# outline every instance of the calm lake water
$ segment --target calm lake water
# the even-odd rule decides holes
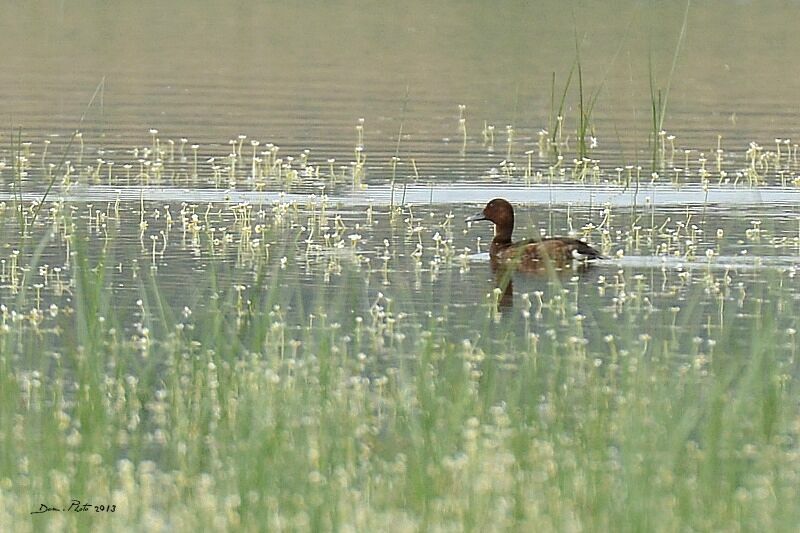
[[[50,135],[69,135],[85,111],[95,89],[104,78],[106,90],[94,100],[81,126],[87,146],[123,149],[149,144],[149,128],[157,128],[161,137],[201,144],[206,152],[227,154],[229,140],[241,134],[282,147],[282,154],[295,155],[308,148],[319,161],[332,157],[346,164],[353,158],[356,120],[364,117],[364,144],[370,168],[385,169],[397,149],[397,135],[403,121],[400,157],[415,159],[421,176],[447,181],[478,181],[505,157],[506,125],[514,126],[518,155],[528,150],[551,118],[576,57],[576,37],[579,42],[585,99],[597,94],[591,122],[599,144],[592,155],[610,167],[649,161],[647,141],[651,126],[650,73],[656,90],[670,88],[664,127],[679,147],[706,152],[716,149],[719,134],[724,149],[743,153],[751,141],[772,148],[775,138],[797,138],[799,78],[791,71],[791,59],[800,54],[794,19],[796,2],[696,2],[691,5],[685,35],[672,77],[670,73],[686,7],[680,2],[576,2],[568,7],[559,2],[469,4],[446,2],[395,5],[344,3],[301,2],[286,6],[257,3],[164,5],[154,2],[112,8],[95,2],[52,2],[8,4],[0,8],[0,42],[5,52],[0,110],[7,126],[21,126],[28,141],[39,141]],[[574,133],[577,114],[577,78],[574,74],[564,110],[566,132]],[[481,141],[484,121],[496,126],[496,152],[488,154]],[[467,148],[461,156],[458,105],[466,105]],[[556,104],[552,106],[551,81],[556,74]]]
[[[489,266],[477,259],[448,260],[443,272],[409,260],[418,242],[438,255],[433,238],[448,213],[449,255],[479,253],[477,236],[490,241],[489,227],[466,230],[461,220],[494,195],[525,204],[547,204],[547,209],[522,207],[517,235],[578,233],[587,223],[602,227],[604,205],[615,205],[617,233],[606,235],[606,253],[626,252],[623,260],[592,269],[591,277],[613,278],[618,269],[637,274],[679,269],[686,244],[669,250],[669,262],[662,265],[664,231],[682,219],[698,229],[691,244],[704,266],[706,249],[715,249],[720,272],[730,266],[752,282],[754,266],[731,261],[769,255],[764,268],[795,269],[798,247],[795,129],[800,108],[795,100],[800,79],[790,74],[790,59],[800,53],[790,3],[700,2],[691,6],[682,40],[684,5],[633,2],[577,3],[567,10],[560,2],[469,5],[448,2],[411,6],[304,3],[290,7],[261,5],[105,6],[55,2],[4,6],[0,36],[8,64],[0,73],[0,111],[18,132],[15,140],[4,131],[3,199],[9,204],[15,198],[10,145],[21,140],[29,161],[22,182],[23,194],[45,189],[49,171],[68,160],[74,169],[68,185],[57,185],[50,199],[64,198],[87,223],[91,212],[121,201],[123,212],[112,242],[121,263],[152,263],[150,236],[159,239],[158,217],[141,236],[136,222],[169,205],[176,214],[184,202],[200,213],[212,201],[223,231],[232,224],[231,204],[250,203],[256,211],[277,201],[316,202],[326,192],[333,213],[359,220],[368,205],[375,205],[377,223],[360,225],[353,251],[373,260],[367,267],[356,260],[356,270],[378,270],[385,238],[394,246],[387,267],[393,284],[414,287],[412,298],[469,303],[484,300]],[[295,265],[289,269],[315,287],[323,285],[314,265],[329,259],[301,262],[303,215],[295,214],[288,229],[273,236]],[[594,98],[589,133],[595,142],[585,176],[575,176],[576,127],[581,98],[578,81],[582,82],[585,107]],[[251,161],[269,142],[280,147],[280,165],[299,171],[293,182],[274,175],[254,185]],[[660,143],[664,150],[657,180],[653,180],[651,76],[653,87],[668,99]],[[404,223],[385,228],[387,203],[416,205],[424,215],[404,241],[397,233]],[[172,243],[158,262],[161,282],[178,290],[186,282],[184,261],[171,257]],[[542,130],[552,128],[568,78],[571,83],[564,96],[560,165],[542,143]],[[760,144],[759,188],[748,188],[754,154],[747,152],[751,142]],[[636,222],[651,232],[649,244],[630,248]],[[530,293],[542,282],[523,280],[514,289]],[[746,242],[745,233],[755,227],[770,236]],[[190,268],[204,269],[208,260],[198,250]],[[136,284],[122,276],[117,285],[136,294]],[[581,80],[576,79],[576,40],[580,51]],[[358,179],[353,179],[355,158],[364,164]],[[5,253],[14,247],[14,237],[5,236]],[[73,129],[80,128],[83,136],[68,143]]]
[[[182,202],[248,202],[257,205],[288,198],[303,204],[308,193],[331,195],[331,204],[364,206],[408,202],[442,217],[452,211],[453,247],[474,247],[474,233],[489,241],[489,228],[475,229],[465,238],[459,221],[491,196],[504,196],[521,203],[547,204],[536,216],[547,232],[575,231],[589,222],[599,225],[603,204],[620,205],[626,217],[635,217],[639,206],[666,220],[662,210],[693,204],[687,212],[706,234],[724,228],[723,247],[734,247],[754,216],[778,238],[797,239],[794,136],[800,108],[795,100],[800,78],[791,74],[791,59],[800,53],[792,16],[794,3],[746,2],[698,2],[690,7],[684,38],[680,39],[685,7],[679,3],[576,3],[568,9],[559,2],[470,5],[446,2],[411,6],[302,3],[293,6],[241,5],[172,6],[155,3],[111,8],[91,3],[46,3],[3,6],[0,39],[8,60],[0,75],[0,110],[10,127],[2,133],[6,167],[2,182],[5,201],[13,200],[10,129],[16,127],[29,156],[22,193],[45,189],[48,165],[60,165],[72,131],[79,126],[83,137],[72,142],[65,158],[75,167],[70,187],[57,187],[51,198],[63,197],[79,206],[119,201],[136,211],[140,199],[172,204],[174,213]],[[589,153],[593,174],[575,179],[576,126],[580,103],[576,66],[576,40],[579,44],[584,106],[594,97],[589,133],[598,143]],[[270,142],[281,148],[278,155],[300,172],[292,184],[277,178],[253,185],[250,160]],[[668,99],[663,126],[674,139],[661,138],[664,158],[658,180],[651,184],[652,86]],[[563,105],[562,165],[556,166],[553,154],[542,150],[540,131],[552,127],[568,77],[572,78]],[[783,156],[759,162],[760,189],[747,188],[751,141],[763,147],[759,155],[783,149]],[[551,221],[569,204],[580,205],[571,228]],[[385,232],[368,227],[362,238],[380,248]],[[796,247],[766,248],[757,253],[797,257]],[[156,139],[164,157],[161,175],[141,165],[155,163]],[[353,160],[364,157],[363,172],[354,188]],[[704,203],[714,205],[714,228],[708,228]],[[125,248],[125,227],[115,244]],[[742,219],[742,205],[754,214]]]

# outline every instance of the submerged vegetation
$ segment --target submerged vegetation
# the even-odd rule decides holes
[[[388,173],[366,165],[364,121],[358,122],[353,162],[280,154],[280,147],[239,136],[222,156],[186,140],[164,141],[154,129],[146,146],[124,151],[92,149],[80,135],[74,156],[57,171],[53,146],[18,136],[0,174],[13,193],[0,206],[0,439],[0,522],[15,531],[70,528],[174,530],[353,529],[433,530],[526,528],[542,531],[621,528],[628,530],[749,529],[790,530],[799,522],[800,421],[796,397],[799,304],[796,279],[800,225],[779,206],[705,216],[709,206],[662,208],[648,198],[642,207],[549,205],[546,216],[517,220],[529,235],[558,233],[583,236],[615,260],[543,277],[515,276],[511,301],[502,304],[487,263],[473,255],[486,250],[487,235],[460,222],[471,207],[335,203],[326,193],[377,189],[382,178],[398,179],[399,148]],[[797,181],[796,144],[780,141],[772,152],[752,145],[744,156],[718,151],[716,165],[694,152],[667,150],[672,167],[661,180],[670,186],[753,188]],[[639,167],[605,168],[599,161],[567,163],[525,153],[523,174],[509,160],[495,176],[506,182],[545,187],[560,180],[623,188],[640,179]],[[141,187],[169,190],[183,186],[227,190],[204,201],[149,201],[134,193]],[[225,199],[236,190],[316,193],[304,202],[282,197],[239,203]],[[72,499],[114,507],[114,513],[32,512],[45,505],[66,509]],[[21,189],[34,177],[56,183],[45,204]],[[536,142],[517,135],[509,142]]]

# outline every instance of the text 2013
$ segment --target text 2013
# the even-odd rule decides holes
[[[79,500],[73,499],[67,507],[63,508],[52,507],[45,504],[40,504],[39,509],[30,513],[33,514],[39,514],[49,512],[91,512],[93,509],[95,513],[105,512],[112,513],[116,511],[116,504],[102,504],[94,505],[88,502],[83,503]]]

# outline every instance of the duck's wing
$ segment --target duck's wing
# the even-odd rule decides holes
[[[566,261],[574,259],[581,260],[606,259],[600,252],[585,242],[579,239],[566,237],[556,237],[543,239],[532,238],[517,242],[510,246],[512,247],[524,250],[524,254],[531,257],[531,259],[538,259],[547,256],[558,261]]]
[[[523,271],[540,271],[548,265],[558,269],[568,267],[574,260],[583,261],[605,258],[600,252],[583,241],[572,238],[552,238],[542,239],[532,238],[507,244],[493,252],[492,261],[499,265],[513,265],[517,269]]]

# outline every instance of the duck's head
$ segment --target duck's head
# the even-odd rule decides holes
[[[467,218],[465,222],[471,222],[483,220],[487,220],[492,222],[497,226],[507,228],[513,228],[514,222],[514,213],[512,205],[504,199],[500,198],[496,198],[488,202],[481,212]]]

